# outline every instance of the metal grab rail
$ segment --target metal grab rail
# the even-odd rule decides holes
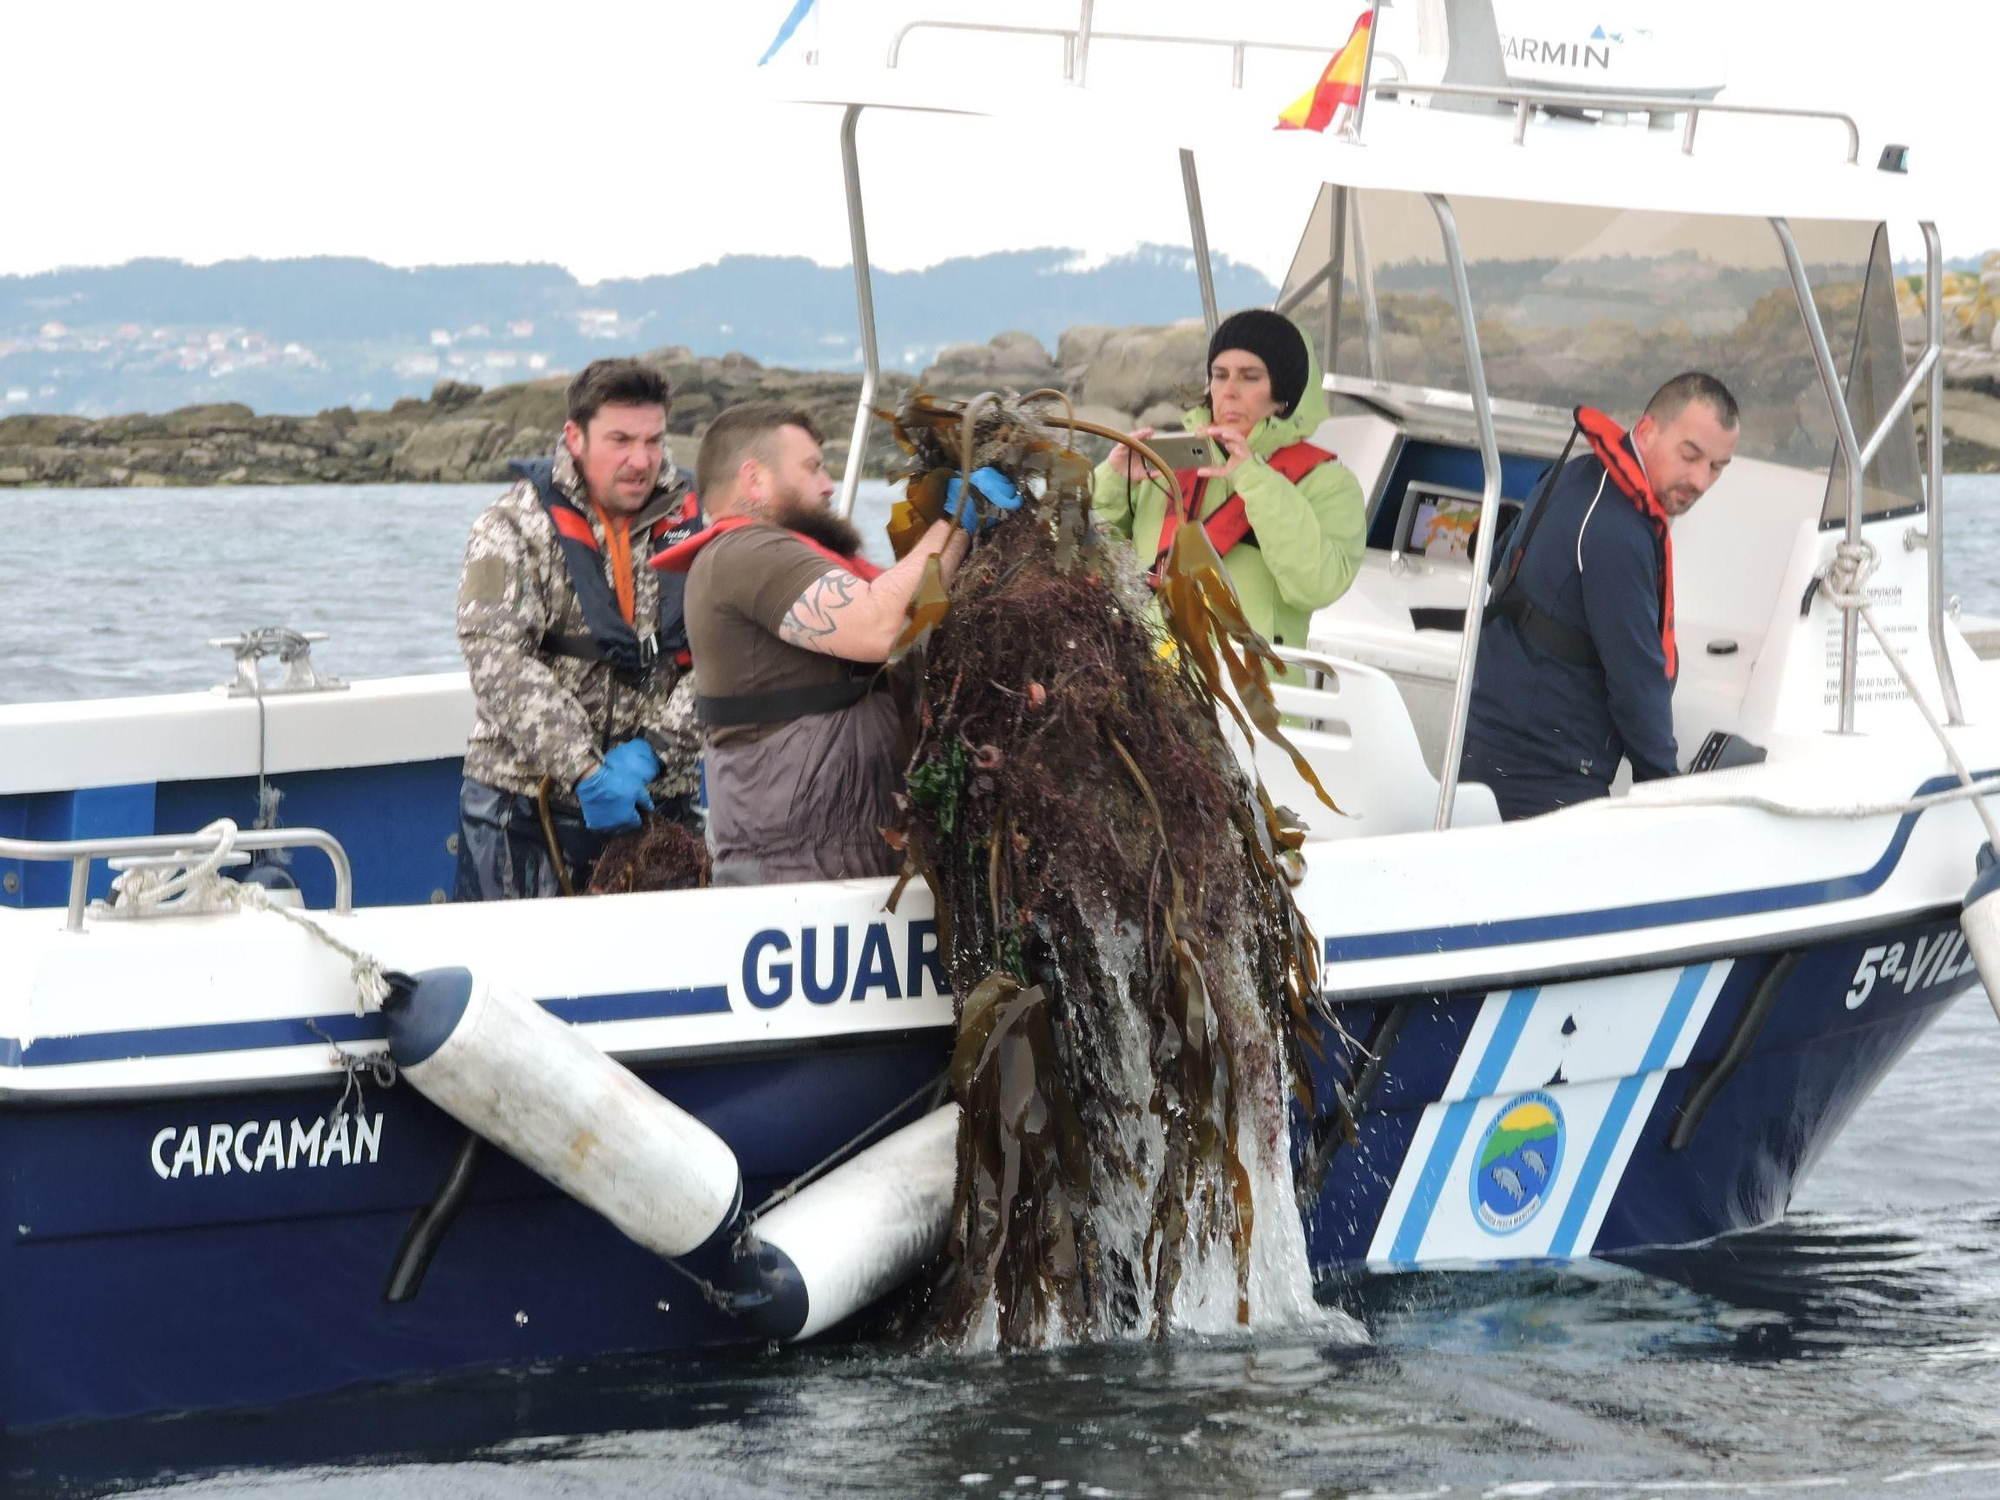
[[[1443,194],[1425,195],[1437,219],[1452,278],[1452,287],[1464,344],[1468,379],[1483,472],[1480,519],[1474,546],[1468,598],[1450,721],[1440,767],[1439,798],[1434,827],[1440,831],[1450,828],[1469,718],[1469,707],[1496,533],[1502,473],[1492,406],[1487,387],[1469,281],[1454,212]]]
[[[838,514],[850,520],[855,508],[880,378],[880,362],[865,225],[862,214],[856,131],[863,106],[851,104],[844,111],[840,139],[851,253],[860,319],[864,367],[847,459],[839,490]]]
[[[1692,155],[1699,117],[1703,112],[1757,117],[1811,119],[1838,122],[1845,128],[1848,140],[1846,161],[1850,166],[1859,163],[1860,135],[1855,119],[1843,112],[1802,108],[1723,103],[1680,96],[1592,93],[1446,83],[1411,83],[1405,80],[1382,80],[1369,83],[1370,94],[1433,94],[1515,104],[1515,144],[1524,144],[1528,123],[1535,107],[1686,114],[1682,138],[1682,153]]]
[[[1929,634],[1950,725],[1966,723],[1944,632],[1943,519],[1943,333],[1942,310],[1943,260],[1939,235],[1934,222],[1924,221],[1920,226],[1926,247],[1926,345],[1924,363],[1927,410],[1925,448],[1926,526],[1928,536]],[[1897,409],[1906,402],[1914,407],[1914,391],[1898,398]]]
[[[1916,365],[1864,443],[1854,427],[1840,373],[1832,357],[1804,263],[1787,220],[1775,216],[1769,220],[1784,255],[1815,363],[1834,420],[1837,449],[1847,469],[1846,539],[1857,542],[1863,520],[1865,472],[1897,421],[1911,411],[1920,386],[1935,391],[1942,389],[1941,297],[1929,299],[1937,309],[1928,323],[1926,345]],[[1927,433],[1926,497],[1930,638],[1949,724],[1962,724],[1964,719],[1943,633],[1941,431],[1934,447]],[[1839,733],[1853,733],[1860,622],[1856,611],[1844,609],[1838,717]],[[1941,285],[1941,254],[1933,222],[1922,223],[1933,286]],[[1933,430],[1941,428],[1935,406],[1930,419]]]
[[[217,848],[223,837],[198,833],[142,835],[63,841],[38,841],[0,837],[0,859],[46,862],[70,861],[71,871],[66,930],[82,931],[91,862],[97,859],[136,856],[188,854],[195,857]],[[241,829],[228,836],[234,850],[260,850],[301,847],[318,849],[326,855],[333,870],[335,882],[334,914],[351,915],[353,879],[351,863],[341,843],[330,833],[316,828]]]
[[[920,19],[902,25],[891,41],[887,56],[887,67],[898,68],[900,49],[906,37],[918,30],[958,31],[994,35],[1052,36],[1063,40],[1063,79],[1081,84],[1089,47],[1093,42],[1116,41],[1227,48],[1231,54],[1231,88],[1243,87],[1244,58],[1249,50],[1307,53],[1330,59],[1341,50],[1342,42],[1322,44],[1288,43],[1262,40],[1134,32],[1110,32],[1084,27],[1040,26]],[[1406,76],[1402,63],[1391,54],[1378,53],[1376,58],[1396,68],[1399,77]]]
[[[1786,218],[1772,217],[1769,221],[1777,237],[1786,262],[1823,390],[1834,422],[1837,446],[1847,469],[1846,537],[1849,542],[1859,541],[1865,476],[1860,461],[1861,445],[1854,428],[1840,371],[1835,363],[1811,289],[1808,272]],[[1843,610],[1843,622],[1838,725],[1841,734],[1853,733],[1860,620],[1856,610]],[[1905,397],[1913,392],[1906,386]]]
[[[1193,253],[1206,331],[1212,335],[1218,326],[1220,319],[1194,154],[1190,149],[1180,149],[1179,154],[1185,200],[1188,208]]]

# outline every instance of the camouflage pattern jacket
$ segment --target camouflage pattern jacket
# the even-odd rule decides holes
[[[663,661],[641,687],[619,681],[609,665],[544,651],[545,634],[589,635],[551,520],[529,480],[516,483],[476,519],[469,537],[457,600],[456,627],[476,703],[476,719],[463,765],[466,777],[512,794],[532,794],[544,774],[552,778],[554,800],[563,807],[575,807],[574,785],[600,768],[605,749],[641,736],[652,742],[663,767],[651,790],[656,800],[695,791],[702,737],[693,715],[693,676]],[[663,513],[681,508],[688,483],[667,454],[655,492],[631,524],[635,537]],[[658,627],[658,575],[634,545],[634,627],[643,637]],[[609,576],[607,540],[566,447],[557,443],[553,481],[588,516]]]

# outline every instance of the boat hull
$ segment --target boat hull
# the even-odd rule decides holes
[[[685,1349],[744,1339],[748,1330],[713,1307],[673,1268],[497,1150],[481,1154],[470,1193],[409,1300],[390,1304],[383,1294],[413,1215],[434,1200],[467,1132],[406,1085],[365,1088],[338,1140],[324,1122],[335,1091],[312,1089],[0,1111],[0,1158],[9,1232],[0,1255],[0,1411],[8,1428],[163,1410],[261,1405],[353,1384],[617,1352]],[[944,1043],[934,1032],[769,1056],[640,1069],[645,1080],[722,1135],[740,1157],[749,1203],[865,1130],[939,1074]]]
[[[0,1108],[8,1237],[0,1256],[6,1339],[0,1406],[9,1429],[148,1412],[261,1405],[351,1385],[626,1352],[687,1350],[751,1337],[676,1271],[515,1162],[489,1149],[412,1297],[392,1304],[384,1295],[413,1216],[435,1201],[467,1134],[407,1085],[363,1085],[340,1126],[326,1123],[334,1088],[312,1087]],[[1454,994],[1393,996],[1340,1008],[1341,1028],[1327,1028],[1322,1078],[1358,1092],[1359,1144],[1339,1146],[1332,1120],[1302,1121],[1298,1137],[1325,1152],[1323,1182],[1306,1220],[1311,1257],[1321,1273],[1615,1255],[1760,1225],[1780,1213],[1795,1182],[1879,1078],[1973,978],[1949,917],[1937,917],[1762,955]],[[637,1068],[650,1084],[716,1131],[741,1159],[751,1203],[897,1110],[921,1111],[947,1057],[948,1029],[933,1025],[848,1039],[789,1043]],[[1522,1194],[1479,1174],[1501,1118],[1528,1107],[1558,1121],[1542,1184],[1523,1176],[1529,1145],[1505,1154]],[[1907,984],[1880,978],[1853,1008],[1856,970],[1899,943]],[[1372,1082],[1357,1040],[1385,1058]]]
[[[1315,1122],[1324,1181],[1308,1223],[1316,1264],[1385,1270],[1559,1260],[1694,1243],[1779,1217],[1795,1185],[1878,1081],[1977,976],[1953,915],[1761,954],[1445,998],[1401,997],[1344,1011],[1327,1076],[1359,1081],[1358,1142],[1347,1146],[1332,1120]],[[1885,958],[1896,976],[1878,977]]]

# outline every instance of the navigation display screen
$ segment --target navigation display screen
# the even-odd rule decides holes
[[[1402,543],[1405,552],[1437,561],[1469,565],[1473,559],[1481,514],[1480,496],[1476,493],[1413,481],[1406,490],[1403,508],[1404,524]],[[1503,498],[1499,501],[1503,543],[1507,525],[1521,508],[1519,501]]]
[[[1418,489],[1414,484],[1411,489],[1412,515],[1406,550],[1436,560],[1469,563],[1472,558],[1481,508],[1478,498]]]

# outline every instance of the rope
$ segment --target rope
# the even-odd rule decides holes
[[[798,1192],[853,1153],[863,1142],[868,1141],[889,1122],[929,1093],[939,1090],[945,1075],[941,1074],[928,1080],[849,1140],[820,1161],[774,1192],[764,1201],[745,1215],[746,1226]]]
[[[390,993],[390,986],[383,966],[375,957],[343,942],[304,914],[272,902],[265,888],[253,883],[224,882],[224,899],[232,906],[246,907],[276,915],[298,927],[349,961],[349,976],[356,988],[356,1014],[363,1015],[379,1010]]]
[[[2000,773],[1974,778],[1968,785],[1881,803],[1852,803],[1807,807],[1755,793],[1729,793],[1656,799],[1631,797],[1601,801],[1596,804],[1610,810],[1623,808],[1732,806],[1753,808],[1781,816],[1797,818],[1855,820],[1923,811],[1956,802],[2000,795]],[[1988,816],[1981,803],[1982,817]]]
[[[356,992],[356,1014],[379,1010],[390,989],[384,968],[376,958],[341,941],[317,922],[299,912],[272,902],[264,886],[230,880],[217,873],[234,848],[238,826],[226,817],[203,827],[195,838],[215,838],[214,846],[202,857],[176,870],[163,867],[141,867],[120,872],[112,886],[115,908],[136,915],[149,909],[194,912],[216,912],[246,908],[276,915],[297,926],[347,960]]]
[[[666,1264],[695,1286],[706,1300],[721,1311],[734,1315],[739,1299],[734,1293],[724,1290],[673,1258],[663,1258]]]
[[[112,888],[117,904],[135,909],[158,908],[170,904],[188,911],[210,911],[223,909],[216,872],[233,851],[237,825],[227,818],[216,820],[199,831],[195,838],[214,837],[215,843],[206,855],[176,869],[168,866],[147,866],[122,871],[113,881]]]
[[[344,1081],[342,1093],[325,1118],[334,1125],[351,1110],[355,1118],[362,1119],[366,1108],[364,1076],[377,1087],[386,1089],[394,1086],[399,1079],[399,1069],[393,1057],[386,1052],[362,1053],[349,1050],[309,1019],[305,1023],[307,1029],[327,1044],[343,1067]]]

